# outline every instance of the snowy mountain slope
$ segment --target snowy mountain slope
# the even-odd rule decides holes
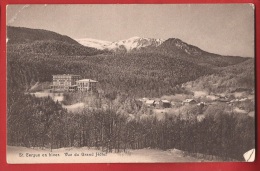
[[[161,39],[147,38],[136,37],[138,36],[131,38],[114,42],[105,41],[101,40],[92,39],[88,38],[78,39],[76,40],[81,44],[85,46],[92,47],[103,50],[106,49],[112,51],[124,51],[129,52],[132,50],[137,50],[144,47],[157,47],[163,43],[165,41]]]
[[[135,49],[139,49],[143,47],[156,47],[160,45],[165,41],[161,39],[148,38],[134,37],[124,40],[122,40],[115,42],[114,42],[108,46],[107,45],[107,49],[112,50],[114,50],[122,48],[122,47],[126,49],[127,53],[128,52]]]
[[[85,46],[94,48],[102,50],[106,49],[106,47],[112,43],[112,42],[100,40],[89,38],[84,38],[80,39],[76,39],[76,41],[79,41],[77,42]]]

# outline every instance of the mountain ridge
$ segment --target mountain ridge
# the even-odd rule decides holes
[[[148,47],[157,47],[165,41],[163,39],[149,38],[144,38],[136,36],[130,38],[122,40],[111,42],[113,41],[107,41],[89,38],[75,39],[79,43],[85,46],[92,47],[102,50],[108,50],[114,52],[129,52],[133,50],[137,50],[141,48]]]
[[[143,38],[136,36],[126,39],[113,42],[100,40],[87,38],[85,39],[77,39],[78,42],[85,46],[94,47],[98,49],[109,51],[113,53],[151,53],[160,54],[164,55],[169,56],[187,61],[191,61],[197,63],[201,65],[210,65],[210,67],[221,67],[235,64],[246,60],[246,57],[234,56],[227,56],[211,53],[201,49],[198,47],[187,43],[178,38],[170,38],[166,40],[162,39],[150,38]]]
[[[84,55],[88,56],[102,53],[104,52],[95,48],[87,47],[80,44],[76,41],[68,36],[59,34],[52,31],[45,30],[41,29],[34,29],[22,27],[7,26],[7,46],[8,52],[21,53],[43,54],[56,55]]]
[[[7,26],[7,42],[8,44],[27,43],[31,43],[35,41],[50,40],[55,40],[69,43],[79,45],[79,43],[73,39],[68,36],[59,34],[55,32],[42,29],[35,29],[23,27],[21,27]]]
[[[113,53],[84,46],[74,41],[70,42],[71,38],[66,39],[61,35],[56,35],[55,39],[52,38],[53,33],[48,34],[48,31],[36,30],[32,31],[28,29],[25,35],[23,29],[19,32],[21,28],[17,28],[12,36],[12,30],[7,30],[9,35],[13,41],[7,42],[8,70],[9,76],[8,78],[9,86],[14,86],[25,89],[35,82],[51,82],[53,74],[69,73],[82,75],[86,78],[92,78],[99,81],[102,89],[106,92],[119,91],[142,97],[148,96],[155,97],[177,93],[183,91],[177,86],[186,82],[195,80],[203,76],[219,73],[218,67],[226,71],[225,67],[239,64],[249,58],[223,56],[209,53],[202,50],[195,46],[190,45],[176,38],[169,39],[163,42],[153,45],[148,43],[146,47],[142,47],[138,49],[132,49],[130,53]],[[140,37],[134,37],[128,42],[141,41]],[[244,77],[241,77],[242,82]],[[153,47],[159,44],[159,46]]]

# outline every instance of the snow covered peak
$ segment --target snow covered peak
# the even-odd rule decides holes
[[[136,50],[140,49],[144,47],[156,47],[160,45],[165,41],[161,39],[147,38],[143,38],[135,36],[136,37],[133,37],[129,39],[123,40],[116,42],[115,42],[117,45],[122,47],[123,46],[126,50],[128,52],[132,50]]]
[[[106,49],[106,46],[110,45],[113,42],[108,41],[100,40],[89,38],[83,38],[81,39],[76,39],[76,41],[77,41],[81,44],[85,46],[94,48],[102,50]]]
[[[130,39],[121,40],[113,42],[99,40],[87,38],[83,39],[77,39],[77,41],[81,44],[85,46],[92,47],[103,50],[106,49],[112,51],[124,51],[129,52],[132,50],[137,50],[144,47],[156,47],[160,45],[165,41],[161,39],[147,38],[143,38],[136,36],[133,37],[129,38]]]

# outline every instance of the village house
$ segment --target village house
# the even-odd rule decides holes
[[[80,75],[64,74],[60,74],[58,75],[53,75],[53,82],[51,86],[52,91],[69,91],[74,85],[75,87],[76,81],[80,79]]]
[[[156,103],[155,105],[155,100],[148,100],[144,103],[148,106],[151,107],[155,107]]]
[[[155,107],[159,108],[159,101],[155,100],[155,104],[154,102]]]
[[[171,102],[167,100],[160,100],[159,103],[159,107],[162,108],[170,108],[171,106]]]
[[[193,99],[187,99],[183,101],[182,104],[183,105],[187,105],[196,104],[196,101]]]

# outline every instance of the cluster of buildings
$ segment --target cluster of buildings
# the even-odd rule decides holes
[[[142,101],[145,105],[149,107],[162,108],[170,108],[176,105],[175,102],[167,100],[156,100],[144,98],[139,100]],[[182,104],[180,105],[193,105],[197,104],[195,105],[200,106],[202,107],[206,105],[205,102],[199,102],[199,103],[193,99],[186,99],[180,103]]]
[[[143,102],[149,107],[165,108],[169,108],[173,106],[171,105],[175,105],[174,104],[167,100],[159,100],[159,101],[148,99],[149,100],[143,99]]]
[[[161,108],[170,108],[175,105],[174,103],[167,100],[156,100],[144,98],[138,100],[142,101],[146,106],[150,107]]]
[[[53,75],[53,82],[51,86],[51,90],[55,92],[56,91],[68,91],[73,92],[77,91],[86,92],[96,92],[97,90],[97,83],[99,82],[91,79],[81,79],[81,76],[79,75],[65,74],[61,74],[59,75]]]

